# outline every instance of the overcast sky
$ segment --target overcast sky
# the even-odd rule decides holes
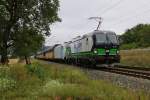
[[[150,0],[60,0],[60,8],[59,15],[62,20],[62,22],[60,23],[55,23],[55,24],[51,26],[51,31],[52,35],[46,39],[46,45],[53,45],[57,43],[61,43],[66,42],[77,36],[85,34],[90,32],[96,29],[98,23],[94,20],[88,20],[89,17],[93,17],[98,16],[103,18],[103,22],[101,28],[101,30],[111,30],[115,32],[117,33],[115,34],[121,34],[126,30],[140,23],[150,23]]]

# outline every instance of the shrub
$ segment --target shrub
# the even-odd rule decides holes
[[[35,75],[39,78],[43,80],[45,79],[46,75],[44,68],[39,64],[38,63],[34,63],[34,64],[24,66],[27,68],[27,69],[30,75]]]
[[[136,43],[132,43],[128,44],[122,44],[120,48],[120,49],[124,50],[133,49],[138,47]]]
[[[78,97],[82,98],[83,97],[90,98],[98,94],[95,94],[95,90],[94,92],[91,87],[84,86],[82,85],[76,84],[64,83],[66,84],[59,82],[61,81],[55,80],[51,80],[47,82],[43,88],[40,94],[41,96],[45,96],[54,97],[61,96],[59,97],[66,99],[64,98],[71,97],[78,98]]]

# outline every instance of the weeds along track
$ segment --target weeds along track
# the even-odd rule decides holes
[[[119,66],[115,67],[116,66],[112,67],[108,66],[104,66],[98,69],[100,69],[100,70],[109,72],[114,73],[121,74],[125,75],[132,76],[139,78],[147,79],[150,80],[150,71],[136,69],[135,67],[134,69],[128,68],[124,68],[120,66],[120,69]]]
[[[107,72],[119,74],[123,75],[130,76],[138,78],[146,79],[150,80],[150,68],[144,68],[140,67],[142,68],[136,67],[134,67],[122,65],[116,65],[110,66],[112,65],[105,65],[107,66],[103,65],[97,65],[96,67],[90,66],[84,66],[84,67],[80,65],[80,66],[77,65],[77,67],[83,68],[81,69],[85,70],[83,69],[88,69],[89,71],[92,70],[104,71]]]
[[[108,66],[110,65],[107,66],[103,65],[99,65],[95,67],[93,66],[87,66],[79,65],[69,64],[65,64],[67,65],[73,65],[74,67],[78,67],[82,69],[83,70],[89,70],[87,71],[94,70],[103,71],[113,73],[124,75],[131,76],[139,78],[146,79],[150,80],[150,68],[135,68],[137,67],[132,68],[131,66],[126,67],[121,65]],[[58,63],[60,64],[64,64],[65,63]],[[57,63],[59,62],[55,62],[53,63]]]

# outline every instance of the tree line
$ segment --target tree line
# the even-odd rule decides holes
[[[19,57],[23,57],[26,59],[26,63],[29,64],[30,62],[28,59],[30,56],[37,52],[44,42],[44,37],[50,35],[50,25],[54,23],[54,22],[61,21],[61,20],[58,15],[59,7],[59,0],[0,0],[0,52],[1,58],[0,62],[3,64],[7,64],[8,62],[8,55],[14,55]]]
[[[141,48],[145,48],[150,47],[150,24],[140,24],[136,25],[136,26],[132,28],[127,30],[124,34],[120,36],[121,48],[122,49],[128,49]]]

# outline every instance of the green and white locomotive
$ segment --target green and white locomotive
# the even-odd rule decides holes
[[[65,43],[65,61],[67,61],[67,63],[84,64],[90,65],[105,64],[109,64],[116,63],[120,62],[119,47],[119,42],[117,36],[114,32],[110,31],[101,31],[97,30],[93,32],[92,32],[81,37],[79,36],[73,39],[72,41]]]

